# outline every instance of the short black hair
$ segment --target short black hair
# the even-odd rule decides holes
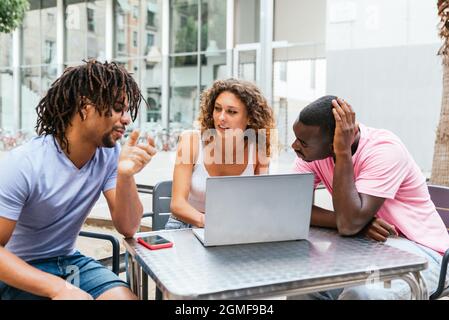
[[[332,143],[334,137],[335,129],[335,119],[332,111],[333,107],[332,104],[332,100],[337,99],[337,97],[332,95],[326,95],[312,102],[303,109],[299,114],[298,121],[302,122],[305,125],[315,126],[319,126],[321,130],[329,139]]]

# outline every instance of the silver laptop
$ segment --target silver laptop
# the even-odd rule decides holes
[[[236,244],[307,239],[309,231],[313,194],[314,175],[310,174],[293,174],[246,176],[209,177],[206,182],[205,228],[194,228],[193,232],[205,246],[212,246]]]

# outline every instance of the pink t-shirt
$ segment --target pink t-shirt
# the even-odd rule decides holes
[[[386,199],[376,216],[395,226],[397,230],[407,238],[441,253],[449,248],[449,236],[445,226],[430,198],[425,179],[417,165],[399,138],[387,130],[370,128],[360,124],[361,133],[358,148],[353,157],[355,185],[358,192],[379,197]],[[333,174],[335,165],[333,157],[311,162],[306,162],[298,157],[295,162],[295,171],[300,173],[311,172],[315,174],[315,188],[321,181],[332,195]]]

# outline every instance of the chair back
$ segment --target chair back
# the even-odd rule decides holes
[[[444,186],[428,185],[428,187],[431,199],[435,205],[436,208],[449,232],[449,188]]]
[[[432,200],[449,233],[449,188],[444,186],[432,185],[428,185],[428,189]],[[446,286],[447,269],[449,261],[449,249],[447,249],[443,257],[441,264],[441,268],[439,278],[438,286],[435,292],[430,295],[431,300],[437,299],[442,296],[446,296],[449,295],[449,290]]]
[[[168,181],[164,181],[157,183],[154,187],[153,192],[152,205],[153,211],[152,230],[155,231],[164,229],[170,215],[171,214],[170,209],[171,198],[172,188],[172,180]]]

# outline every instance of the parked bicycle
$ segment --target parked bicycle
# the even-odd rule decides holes
[[[171,129],[169,133],[166,128],[163,128],[159,125],[149,128],[144,128],[140,129],[140,135],[137,143],[146,143],[149,136],[153,138],[155,143],[155,147],[157,151],[172,151],[176,150],[179,138],[183,130],[177,129]],[[120,142],[122,145],[126,142],[134,128],[129,127],[125,133],[123,138]]]
[[[25,130],[18,130],[14,132],[0,128],[0,151],[8,151],[14,149],[14,148],[19,146],[26,142],[31,138],[31,134]]]

